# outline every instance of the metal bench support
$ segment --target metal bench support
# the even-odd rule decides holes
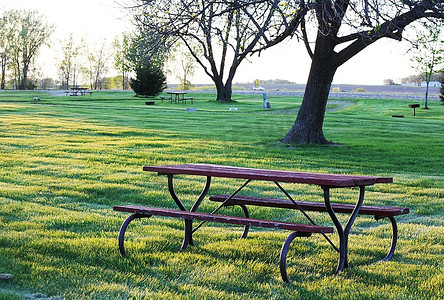
[[[280,265],[279,263],[281,276],[284,282],[289,283],[291,283],[288,277],[287,270],[287,255],[291,242],[297,237],[307,237],[311,235],[309,233],[299,232],[292,232],[285,240],[281,249],[280,256]]]
[[[119,245],[119,250],[122,256],[126,256],[126,252],[124,246],[124,238],[125,232],[130,222],[134,220],[134,219],[143,218],[147,218],[151,217],[151,215],[145,214],[132,214],[134,215],[130,215],[122,224],[119,233],[118,243]]]
[[[397,224],[395,218],[392,216],[375,216],[375,219],[378,220],[385,218],[388,218],[390,221],[392,226],[392,230],[393,234],[392,235],[392,239],[391,246],[388,253],[385,258],[384,258],[379,261],[387,261],[393,256],[396,246],[398,237],[398,233]]]

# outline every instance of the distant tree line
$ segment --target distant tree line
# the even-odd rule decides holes
[[[284,84],[295,84],[297,83],[288,80],[282,79],[269,79],[267,80],[261,80],[261,85],[265,85]]]
[[[419,74],[415,75],[411,75],[407,77],[402,78],[401,81],[402,84],[413,84],[420,85],[421,83],[422,82],[426,80],[426,74]],[[443,74],[440,70],[439,72],[435,72],[431,75],[430,80],[431,81],[436,81],[440,82],[443,76]]]
[[[55,29],[54,25],[47,24],[46,17],[34,10],[6,10],[0,12],[0,89],[15,89],[56,88],[67,89],[74,86],[83,86],[93,89],[129,89],[131,81],[136,82],[147,78],[139,78],[143,74],[147,74],[146,70],[156,73],[162,82],[157,89],[156,93],[165,88],[167,79],[163,73],[167,50],[162,54],[155,54],[148,48],[148,41],[154,39],[143,26],[137,26],[132,33],[124,33],[111,41],[104,39],[91,43],[85,38],[79,38],[71,34],[60,40],[51,43],[50,38]],[[49,46],[57,52],[56,56],[57,78],[50,78],[44,75],[39,66],[37,58],[43,46]],[[111,69],[116,70],[121,75],[111,77],[107,76]],[[147,92],[139,92],[143,94]]]
[[[412,75],[405,77],[401,78],[400,82],[396,82],[395,80],[391,79],[384,79],[383,81],[384,85],[405,84],[419,85],[426,80],[426,74],[414,74],[416,75]],[[430,78],[430,81],[434,81],[441,82],[442,78],[443,78],[444,70],[440,71],[438,71],[433,73]]]

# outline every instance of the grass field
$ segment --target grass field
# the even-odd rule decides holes
[[[272,110],[262,110],[262,96],[238,95],[235,103],[223,104],[211,101],[215,95],[195,93],[195,104],[174,104],[157,101],[153,107],[125,92],[96,92],[91,96],[77,97],[53,96],[40,92],[0,91],[0,273],[12,273],[13,279],[0,282],[0,300],[44,297],[55,299],[444,299],[444,106],[432,100],[429,110],[418,110],[414,118],[408,100],[360,99],[333,99],[327,111],[324,127],[326,137],[342,146],[288,146],[279,142],[292,125],[301,100],[288,97],[271,97]],[[209,223],[195,234],[196,246],[178,254],[183,234],[181,220],[155,217],[132,223],[127,232],[127,258],[120,257],[117,246],[118,229],[127,215],[112,211],[112,205],[130,204],[174,208],[166,187],[166,178],[142,171],[142,165],[205,163],[300,171],[389,176],[394,177],[394,183],[377,185],[368,189],[365,205],[409,206],[411,214],[397,218],[400,236],[394,257],[387,263],[374,263],[386,254],[391,239],[389,222],[361,216],[356,220],[350,239],[350,268],[336,277],[332,276],[337,262],[337,254],[320,235],[294,241],[288,263],[292,285],[284,284],[279,275],[278,260],[280,248],[288,232],[254,228],[246,240],[238,239],[243,228]],[[203,187],[203,177],[177,176],[177,188],[184,203],[189,206]],[[251,207],[252,217],[305,222],[299,213],[283,210]],[[299,200],[323,201],[319,187],[287,184],[286,188]],[[273,185],[254,181],[245,191],[250,195],[281,196]],[[238,180],[214,179],[210,194],[228,193],[241,184]],[[333,201],[355,203],[357,189],[340,189],[333,192]],[[310,213],[319,225],[331,225],[326,214]],[[210,211],[217,205],[205,200],[199,211]],[[186,112],[185,107],[195,107],[198,111]],[[241,214],[233,208],[232,214]],[[392,115],[405,115],[394,119]]]

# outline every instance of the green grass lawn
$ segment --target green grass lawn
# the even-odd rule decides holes
[[[444,299],[444,106],[432,100],[429,110],[418,109],[415,118],[408,106],[412,100],[358,99],[332,99],[325,118],[324,131],[327,138],[342,146],[288,146],[279,142],[293,124],[301,98],[270,96],[271,110],[262,110],[262,96],[235,95],[236,102],[228,104],[214,103],[214,94],[193,93],[194,104],[175,104],[157,101],[153,107],[125,92],[99,92],[80,97],[54,96],[39,92],[0,91],[0,273],[12,273],[13,279],[0,282],[0,299],[20,299],[41,294],[60,299]],[[111,206],[129,204],[175,208],[166,188],[166,177],[141,171],[144,164],[207,163],[297,171],[388,176],[394,177],[394,183],[376,185],[368,189],[365,204],[410,207],[411,214],[398,217],[399,235],[397,250],[390,262],[374,263],[386,255],[391,239],[389,221],[375,222],[372,217],[359,216],[352,230],[349,259],[351,267],[336,277],[332,275],[337,263],[337,254],[320,235],[294,240],[288,261],[292,286],[281,282],[278,263],[280,248],[289,232],[254,228],[246,240],[238,239],[243,228],[213,223],[207,224],[194,235],[197,246],[179,254],[183,233],[183,222],[176,219],[155,217],[133,222],[127,232],[127,258],[120,257],[117,244],[118,231],[127,214],[114,212]],[[176,182],[181,199],[189,207],[203,187],[204,177],[178,176]],[[252,217],[306,222],[298,212],[257,207],[251,207]],[[322,190],[314,186],[285,184],[296,200],[322,201]],[[249,194],[282,197],[274,185],[254,181],[244,191]],[[238,180],[214,178],[210,194],[230,193],[243,182]],[[333,201],[354,203],[358,194],[356,189],[337,189],[332,193]],[[332,226],[326,213],[309,213],[319,225]],[[205,200],[199,211],[209,212],[218,205]],[[195,107],[197,111],[187,112],[185,107]],[[232,213],[241,215],[234,207]],[[334,233],[330,238],[337,243]],[[394,119],[392,115],[405,115]]]

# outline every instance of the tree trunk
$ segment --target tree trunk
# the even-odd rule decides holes
[[[5,85],[6,77],[5,79],[6,73],[6,58],[2,57],[1,60],[1,69],[2,67],[1,74],[1,80],[0,89],[4,90],[5,89]]]
[[[232,90],[232,82],[228,80],[225,84],[223,83],[222,79],[214,79],[214,80],[216,87],[217,92],[217,96],[216,100],[219,102],[231,102]]]
[[[314,54],[312,58],[312,62],[303,100],[295,122],[293,126],[281,142],[292,144],[308,144],[312,143],[321,144],[331,144],[324,136],[322,127],[332,81],[337,68],[335,61],[334,42],[328,37],[318,37]]]
[[[76,67],[74,64],[73,73],[73,87],[76,87],[77,86],[76,77]],[[67,89],[69,89],[69,81],[67,84]]]
[[[23,76],[19,86],[19,90],[24,90],[28,88],[28,73],[29,67],[27,63],[24,63],[23,72]]]
[[[428,109],[428,99],[429,89],[429,85],[430,79],[427,79],[426,85],[425,100],[425,105],[424,109]]]

